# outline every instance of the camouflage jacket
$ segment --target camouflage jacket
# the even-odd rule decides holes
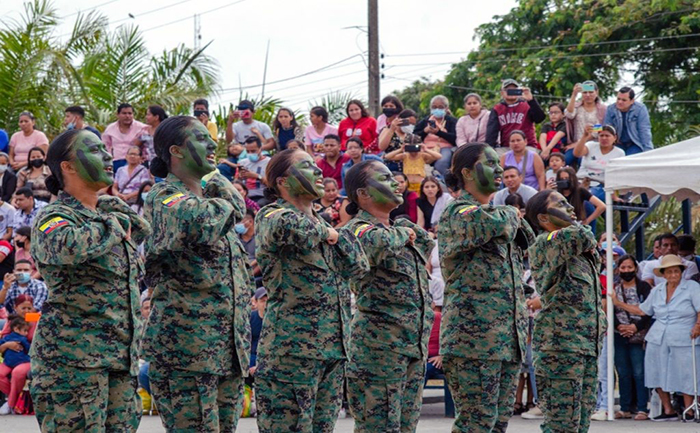
[[[598,356],[600,349],[600,343],[606,328],[605,316],[602,307],[602,288],[599,278],[600,258],[596,250],[596,239],[587,225],[576,225],[549,233],[539,235],[534,245],[529,248],[530,262],[537,289],[541,295],[542,309],[536,318],[533,339],[533,349],[543,351],[572,352],[590,356]]]
[[[260,210],[256,217],[257,261],[263,272],[263,281],[269,295],[258,350],[258,358],[269,356],[293,356],[316,359],[344,359],[347,355],[347,344],[349,336],[350,306],[349,280],[359,278],[368,271],[368,264],[358,240],[348,232],[340,233],[338,244],[331,246],[326,242],[329,224],[314,212],[315,219],[310,218],[288,202],[279,200]]]
[[[250,301],[253,291],[248,271],[247,256],[234,230],[234,226],[245,214],[245,203],[230,182],[220,175],[216,175],[208,181],[203,192],[204,198],[197,197],[188,190],[183,183],[171,174],[162,182],[155,185],[149,193],[144,206],[144,215],[154,228],[154,233],[145,243],[147,282],[154,289],[151,305],[151,311],[145,331],[142,346],[142,355],[146,360],[155,361],[163,367],[200,373],[222,375],[232,374],[236,356],[239,369],[246,375],[250,350]]]
[[[362,352],[368,349],[389,350],[413,358],[426,358],[433,316],[426,265],[434,244],[428,233],[417,225],[404,218],[397,220],[392,227],[385,227],[373,216],[362,209],[342,230],[350,232],[359,239],[370,266],[370,272],[352,286],[356,296],[357,311],[352,320],[350,350]],[[413,246],[407,244],[410,233],[408,229],[413,229],[417,236]]]
[[[459,198],[447,205],[441,216],[438,228],[439,249],[442,271],[445,282],[445,291],[441,327],[440,354],[473,359],[488,359],[504,361],[515,361],[520,360],[526,347],[527,317],[523,291],[521,258],[514,243],[517,234],[534,241],[534,236],[528,224],[521,219],[517,210],[509,206],[481,205],[466,191]]]
[[[33,384],[38,390],[55,391],[90,385],[91,376],[86,369],[104,369],[129,372],[135,376],[138,371],[138,330],[140,326],[140,302],[138,280],[143,271],[143,265],[137,252],[137,246],[151,231],[149,224],[117,197],[100,197],[95,211],[88,209],[72,196],[62,193],[58,199],[41,210],[37,216],[32,232],[31,253],[50,291],[31,348]]]

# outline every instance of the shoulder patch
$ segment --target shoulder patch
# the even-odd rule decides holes
[[[171,207],[180,201],[184,200],[186,198],[185,194],[181,193],[177,193],[168,197],[161,202],[168,207]]]
[[[370,229],[375,226],[368,224],[362,224],[355,229],[354,234],[356,237],[360,237]]]
[[[466,206],[458,210],[458,213],[462,215],[467,215],[479,209],[479,206],[471,205],[470,206]]]
[[[267,218],[268,218],[273,215],[281,211],[286,210],[283,208],[279,208],[270,211],[266,213],[265,213],[264,217]]]
[[[48,234],[54,230],[60,227],[65,226],[69,224],[67,220],[66,220],[61,217],[56,217],[51,219],[39,227],[39,230],[46,234]]]
[[[547,241],[550,241],[556,238],[558,235],[559,230],[555,230],[555,231],[549,233],[549,235],[547,237]]]

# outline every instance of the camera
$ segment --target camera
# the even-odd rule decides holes
[[[523,92],[524,91],[520,88],[510,88],[506,89],[506,94],[509,96],[522,96]]]
[[[404,152],[413,153],[415,153],[420,152],[421,148],[421,146],[417,144],[408,144],[404,146]]]
[[[428,120],[428,123],[431,128],[436,128],[436,122],[433,120]]]
[[[208,111],[204,110],[194,110],[194,117],[195,117],[199,118],[202,114],[206,114],[209,118],[209,114]]]

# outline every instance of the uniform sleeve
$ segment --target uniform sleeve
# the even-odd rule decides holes
[[[294,246],[304,249],[311,248],[326,240],[328,236],[328,230],[323,224],[313,221],[309,218],[287,209],[281,208],[264,208],[256,215],[256,225],[259,229],[256,236],[258,242],[272,252],[277,251],[286,246]]]
[[[370,266],[373,267],[379,264],[389,255],[394,255],[399,253],[401,249],[405,247],[410,238],[410,230],[405,227],[387,227],[374,225],[366,223],[355,225],[347,231],[351,231],[353,236],[357,238],[361,244]]]
[[[507,242],[511,242],[514,238],[517,228],[521,226],[518,211],[512,206],[486,206],[466,205],[456,208],[451,223],[453,238],[457,245],[459,250],[468,251],[478,248],[497,238],[502,238]]]
[[[151,225],[143,218],[136,213],[131,207],[118,197],[105,195],[101,197],[98,202],[98,208],[106,212],[112,213],[116,216],[118,220],[122,221],[122,227],[128,225],[131,229],[131,238],[136,244],[140,244],[148,236],[152,233]]]
[[[597,244],[594,236],[588,226],[582,225],[574,225],[552,232],[546,236],[545,244],[545,249],[553,253],[548,256],[552,265],[557,267],[567,262],[570,258],[581,255],[586,252],[596,248]]]
[[[153,207],[154,224],[159,224],[161,238],[159,242],[164,250],[180,251],[197,246],[215,245],[221,238],[226,236],[233,227],[237,220],[233,204],[226,199],[216,198],[202,198],[192,195],[186,195],[182,193],[163,194],[148,198]]]
[[[81,263],[109,252],[112,247],[122,242],[126,237],[126,233],[115,214],[106,215],[100,220],[88,221],[79,225],[59,213],[48,213],[39,218],[33,228],[31,254],[39,263],[50,265],[64,265]]]
[[[358,239],[353,234],[344,230],[339,232],[339,239],[337,244],[332,246],[334,258],[334,265],[344,279],[352,279],[356,280],[361,278],[370,270],[370,265],[365,253]]]
[[[242,220],[246,212],[246,206],[245,201],[230,181],[221,174],[217,173],[208,181],[204,190],[205,197],[216,198],[221,198],[230,202],[234,208],[233,210],[236,220]]]
[[[395,224],[396,227],[405,227],[413,229],[416,234],[416,239],[414,242],[414,247],[422,254],[425,259],[429,261],[432,252],[435,246],[435,241],[431,238],[429,233],[421,227],[401,217]]]

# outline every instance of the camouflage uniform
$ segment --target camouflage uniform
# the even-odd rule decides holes
[[[368,264],[358,240],[348,232],[340,233],[338,243],[332,246],[326,242],[330,225],[314,212],[315,220],[306,215],[287,202],[279,200],[260,210],[256,218],[258,246],[256,256],[263,273],[263,280],[269,296],[258,348],[256,382],[258,416],[257,421],[261,433],[285,431],[310,432],[333,432],[340,405],[344,362],[347,356],[350,315],[350,296],[348,280],[359,278],[368,271]]]
[[[596,250],[596,240],[587,225],[576,225],[540,235],[529,251],[530,262],[537,287],[541,295],[542,309],[535,321],[533,348],[540,406],[546,418],[541,427],[543,432],[587,432],[596,400],[597,364],[601,341],[606,327],[601,298],[602,291],[598,275],[600,259]]]
[[[135,213],[126,203],[115,197],[100,197],[95,211],[88,209],[72,196],[62,193],[58,199],[41,210],[33,227],[31,252],[49,288],[49,293],[31,348],[32,372],[31,393],[42,432],[136,432],[141,416],[141,402],[136,392],[138,368],[137,350],[138,346],[137,330],[140,325],[140,309],[138,279],[143,272],[143,265],[137,252],[137,246],[151,231],[149,224]]]
[[[146,198],[144,214],[156,230],[145,243],[148,284],[154,288],[150,313],[142,344],[142,356],[150,362],[149,374],[158,411],[167,430],[176,432],[215,431],[230,432],[235,430],[242,406],[243,378],[247,373],[250,344],[249,303],[252,292],[247,266],[247,257],[234,230],[234,225],[243,218],[245,210],[244,201],[229,181],[217,174],[208,182],[201,198],[191,193],[180,180],[170,174],[164,182],[156,184]]]
[[[357,297],[356,303],[358,310],[353,319],[349,349],[350,361],[346,368],[350,409],[355,419],[355,432],[415,432],[420,414],[428,343],[433,318],[426,265],[434,244],[427,232],[407,219],[400,219],[391,227],[383,226],[372,214],[362,211],[343,229],[358,237],[369,262],[370,272],[353,287]],[[413,247],[408,244],[410,228],[417,234]]]
[[[438,226],[441,266],[445,282],[445,293],[441,327],[441,350],[446,377],[454,398],[458,413],[452,432],[504,432],[513,410],[517,375],[526,345],[527,321],[522,280],[522,266],[515,242],[517,236],[526,243],[535,239],[531,229],[519,216],[517,209],[509,206],[480,205],[469,193],[463,191],[460,197],[446,206]]]

